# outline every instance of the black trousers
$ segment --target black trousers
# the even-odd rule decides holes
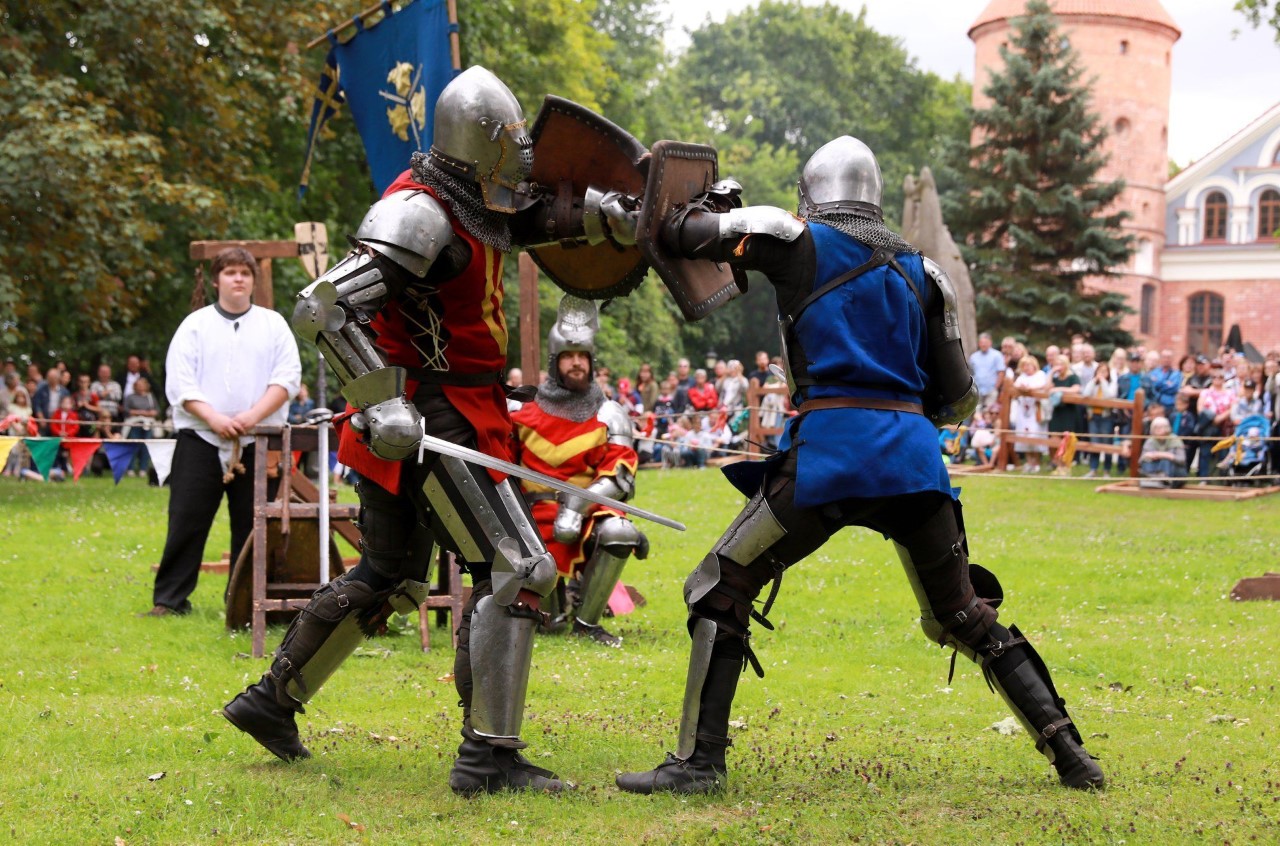
[[[245,473],[236,475],[230,483],[223,483],[223,472],[217,449],[191,430],[179,430],[168,483],[170,488],[167,539],[153,588],[153,603],[184,613],[190,610],[189,596],[195,590],[207,538],[224,493],[227,497],[231,529],[231,560],[233,565],[252,530],[254,454],[250,446],[240,454]]]

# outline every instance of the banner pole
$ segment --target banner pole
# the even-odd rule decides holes
[[[450,42],[452,66],[455,71],[461,71],[460,44],[460,35],[458,25],[458,19],[457,4],[456,0],[447,0],[447,4],[450,26]]]

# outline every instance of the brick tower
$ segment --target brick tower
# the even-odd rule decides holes
[[[1117,203],[1132,215],[1125,228],[1134,235],[1138,249],[1123,274],[1099,283],[1124,294],[1135,313],[1126,319],[1123,326],[1144,342],[1154,338],[1161,298],[1159,257],[1165,241],[1165,183],[1168,177],[1168,132],[1172,47],[1182,33],[1158,0],[1050,0],[1050,5],[1086,70],[1085,79],[1094,78],[1092,109],[1111,131],[1106,146],[1110,159],[1099,175],[1102,180],[1124,177],[1127,186]],[[976,47],[973,106],[984,108],[990,103],[982,92],[992,72],[1000,66],[999,47],[1008,42],[1012,20],[1025,13],[1025,0],[992,0],[967,32]]]

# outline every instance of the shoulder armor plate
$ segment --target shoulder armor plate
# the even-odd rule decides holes
[[[407,190],[394,193],[372,204],[354,236],[419,278],[424,276],[440,252],[454,237],[448,213],[440,202],[424,191]]]
[[[779,208],[766,206],[753,206],[733,210],[720,214],[720,235],[722,239],[751,234],[765,234],[788,242],[796,240],[805,230],[805,223],[791,213]]]
[[[922,256],[924,270],[927,276],[934,284],[942,295],[944,335],[947,341],[953,341],[960,338],[960,332],[958,312],[958,303],[956,291],[946,272],[934,260]]]
[[[610,442],[631,444],[634,437],[634,430],[630,419],[621,405],[615,401],[607,400],[601,407],[597,414],[597,419],[606,425]]]

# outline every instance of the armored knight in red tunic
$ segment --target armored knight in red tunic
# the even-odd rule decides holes
[[[594,378],[595,335],[598,328],[597,304],[567,294],[560,303],[559,316],[548,337],[548,375],[534,400],[523,404],[512,415],[520,448],[520,461],[524,466],[619,500],[633,496],[638,458],[634,448],[634,429],[621,405],[606,398]],[[647,558],[649,542],[636,526],[617,511],[525,481],[521,486],[548,551],[554,556],[560,577],[571,587],[565,591],[564,618],[572,617],[572,632],[613,648],[621,645],[621,638],[604,629],[599,621],[629,557]]]

